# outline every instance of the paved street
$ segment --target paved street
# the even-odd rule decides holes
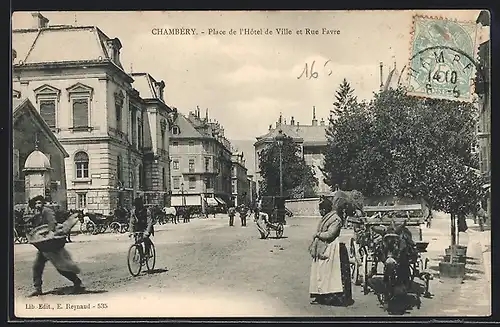
[[[206,219],[194,219],[187,224],[157,226],[154,239],[157,251],[156,270],[151,274],[142,273],[139,277],[134,278],[129,275],[126,264],[127,249],[131,242],[126,234],[107,234],[92,236],[76,235],[73,242],[66,245],[82,270],[81,276],[87,288],[87,294],[73,295],[65,294],[69,282],[57,273],[51,264],[47,265],[44,277],[44,290],[47,294],[39,298],[26,298],[32,290],[31,281],[31,265],[36,249],[30,245],[15,245],[15,277],[16,310],[19,316],[88,317],[110,316],[115,317],[256,316],[386,316],[373,293],[362,295],[361,287],[353,285],[354,304],[348,307],[336,307],[311,305],[308,295],[310,260],[307,248],[318,218],[291,218],[285,229],[285,238],[260,240],[254,222],[250,219],[247,227],[240,227],[238,219],[235,227],[229,227],[227,219],[219,217]],[[463,284],[440,282],[439,277],[432,281],[430,290],[434,295],[431,299],[422,298],[422,305],[419,310],[408,301],[409,307],[404,315],[474,315],[489,314],[489,303],[480,299],[487,289],[479,242],[469,246],[469,256],[478,255],[468,263],[468,276]],[[434,219],[433,228],[424,230],[424,239],[431,242],[427,256],[431,258],[430,269],[437,274],[437,260],[448,244],[446,217]],[[89,304],[91,309],[26,309],[26,304],[48,303],[53,308],[58,304]],[[344,231],[342,238],[348,241],[351,231]],[[108,308],[98,308],[100,303]]]

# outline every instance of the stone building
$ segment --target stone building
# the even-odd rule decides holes
[[[13,168],[13,204],[27,203],[29,199],[37,195],[42,195],[47,198],[58,203],[63,209],[67,208],[67,190],[64,161],[69,155],[40,115],[29,99],[19,99],[20,94],[16,92],[16,96],[13,100],[13,154],[12,158]]]
[[[156,166],[156,161],[164,163],[169,153],[158,152],[156,132],[161,134],[162,118],[169,109],[162,99],[164,83],[158,83],[151,78],[149,82],[155,92],[149,92],[140,81],[145,75],[136,75],[137,81],[123,69],[120,59],[122,44],[118,38],[110,38],[95,26],[48,25],[48,20],[39,14],[33,14],[37,28],[13,30],[12,44],[15,55],[13,66],[13,89],[29,98],[70,156],[65,161],[67,186],[68,208],[81,208],[93,212],[108,213],[120,204],[130,206],[134,196],[149,192],[159,196],[145,198],[149,202],[163,202],[163,191],[167,192],[168,184],[158,183],[158,174],[152,170],[161,171],[161,163]],[[59,50],[53,49],[55,45],[63,47]],[[161,114],[154,114],[155,110]]]
[[[232,200],[232,205],[237,206],[243,204],[249,204],[248,200],[249,188],[249,182],[247,174],[247,169],[245,165],[245,160],[243,152],[234,151],[232,155]]]
[[[319,184],[314,191],[319,195],[324,194],[329,194],[330,187],[324,181],[324,176],[320,169],[323,165],[324,159],[324,153],[327,145],[326,132],[327,126],[323,118],[319,123],[316,118],[315,107],[313,107],[312,121],[310,125],[305,125],[295,121],[292,116],[289,124],[285,123],[281,114],[274,127],[270,124],[268,133],[262,136],[257,137],[257,141],[254,143],[256,164],[255,162],[256,175],[255,173],[257,191],[259,190],[262,179],[259,168],[259,154],[268,144],[273,143],[280,130],[288,137],[291,137],[294,141],[300,147],[299,154],[303,156],[308,166],[312,167]]]
[[[483,204],[484,209],[491,215],[491,196],[490,192],[491,184],[491,88],[490,83],[491,73],[490,34],[489,36],[490,26],[490,15],[488,11],[482,11],[478,17],[477,22],[480,27],[481,38],[482,42],[479,47],[479,63],[483,70],[482,74],[476,74],[477,78],[475,91],[478,96],[479,118],[478,135],[480,171],[484,182],[483,187],[488,191],[488,195]]]
[[[220,124],[208,118],[208,108],[204,119],[200,117],[200,109],[198,108],[187,116],[178,113],[170,130],[170,146],[171,164],[172,206],[179,206],[184,205],[198,207],[205,211],[206,205],[226,205],[230,203],[231,197],[231,145],[224,135],[224,130]]]
[[[248,204],[253,206],[253,205],[257,198],[257,189],[255,180],[253,175],[247,175],[248,183],[248,187],[249,191],[247,195],[247,202]]]

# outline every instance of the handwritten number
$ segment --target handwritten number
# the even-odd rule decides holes
[[[299,79],[305,75],[305,78],[309,79],[313,78],[317,79],[319,75],[317,71],[314,70],[315,61],[312,61],[311,65],[309,66],[307,62],[301,74],[296,78]]]
[[[327,60],[324,65],[325,68],[328,64],[329,64],[331,60]],[[332,72],[333,73],[331,69],[327,69],[329,70],[328,76],[331,76]]]
[[[460,97],[460,91],[458,89],[456,85],[455,85],[453,89],[453,94],[456,98]]]

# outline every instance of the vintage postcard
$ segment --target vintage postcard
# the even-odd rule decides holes
[[[15,12],[12,16],[12,45],[13,203],[12,231],[14,316],[18,318],[142,318],[348,317],[429,316],[448,319],[491,315],[491,268],[490,17],[488,10],[421,10],[361,11],[245,11]]]

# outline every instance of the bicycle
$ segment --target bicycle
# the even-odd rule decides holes
[[[149,239],[150,243],[150,255],[147,259],[145,256],[145,249],[144,238],[143,236],[144,232],[133,232],[130,236],[134,235],[135,242],[129,247],[127,259],[128,268],[131,275],[134,277],[138,276],[142,270],[142,266],[146,265],[148,272],[153,270],[155,265],[156,259],[156,254],[155,247],[151,239]],[[136,270],[133,269],[136,264]]]

